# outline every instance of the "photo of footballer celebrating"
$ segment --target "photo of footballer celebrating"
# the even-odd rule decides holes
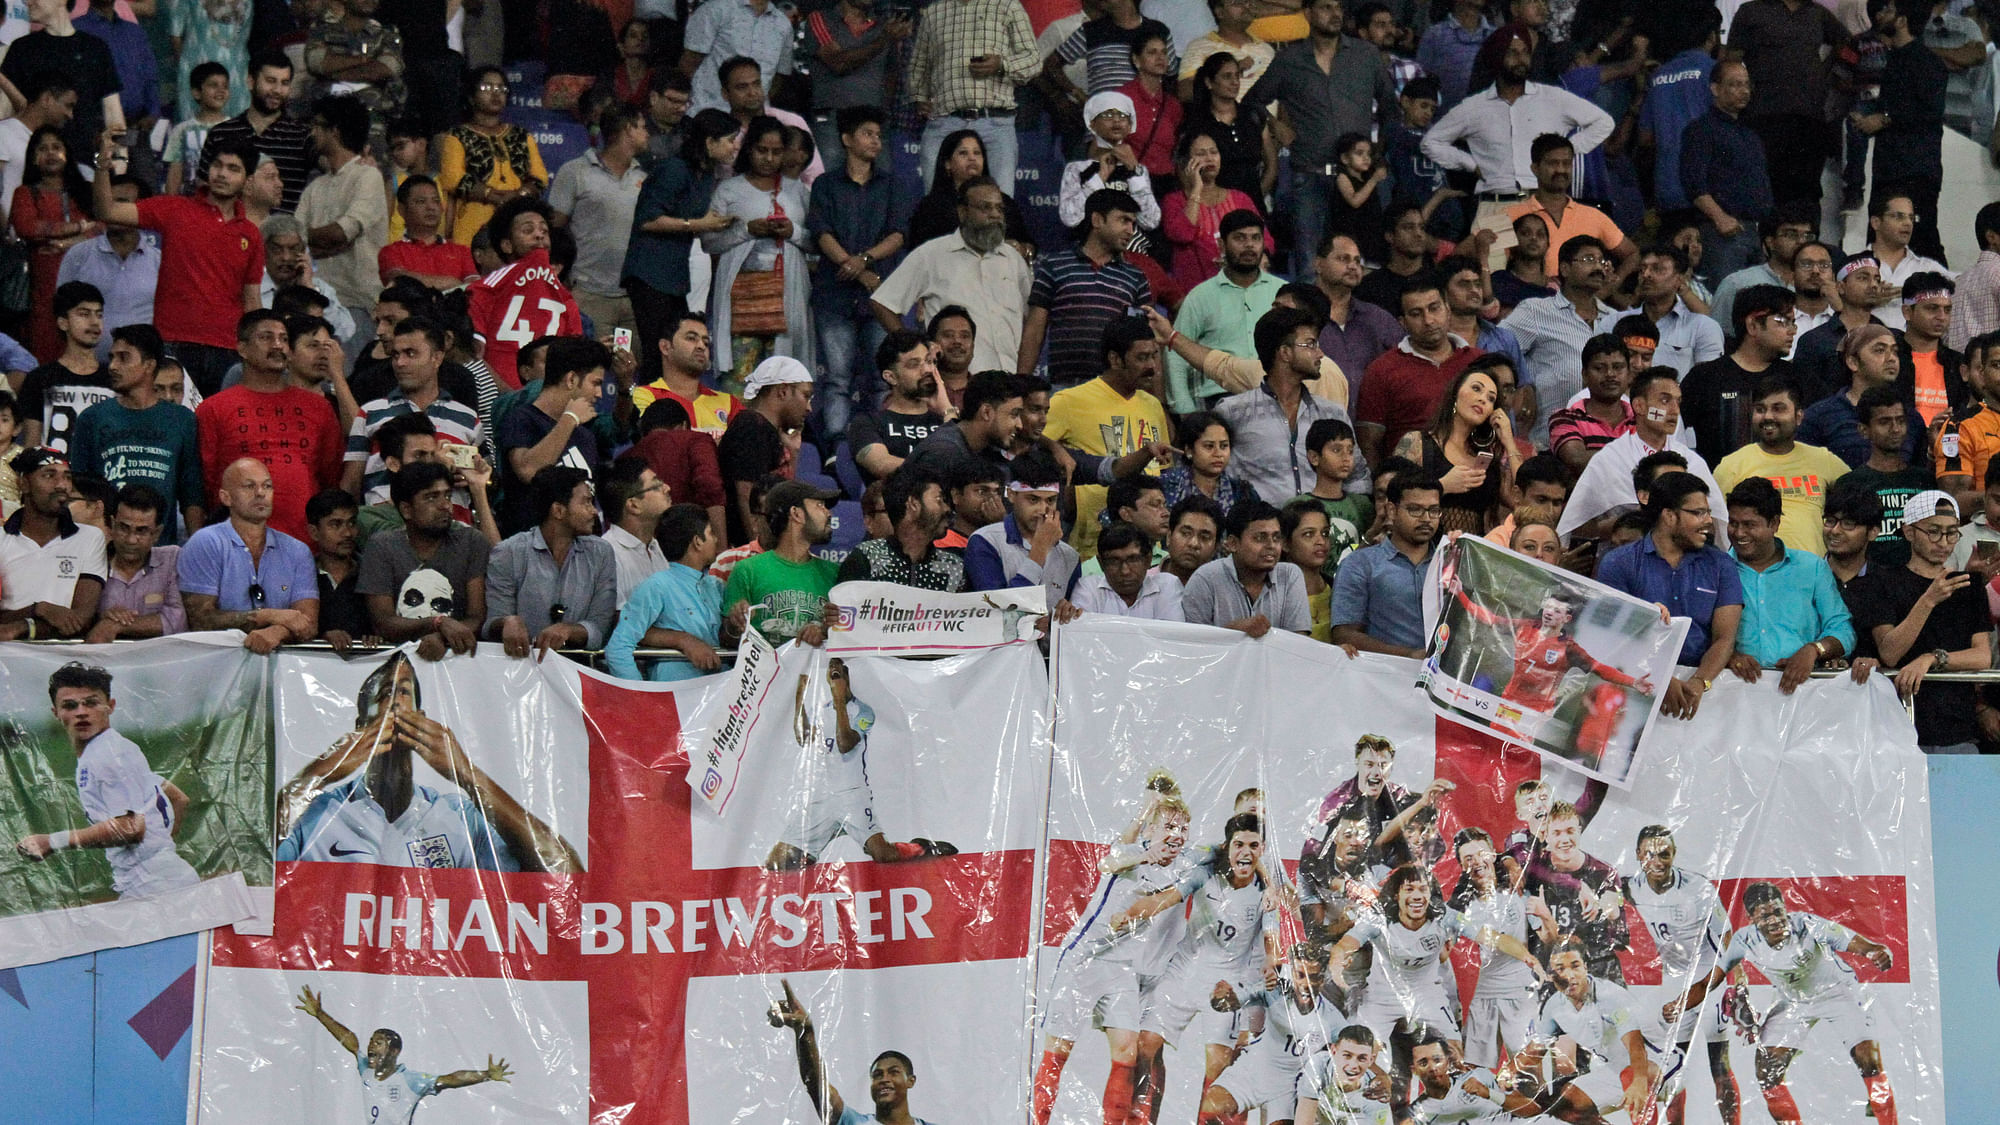
[[[511,1073],[506,1061],[489,1055],[486,1066],[437,1074],[415,1071],[400,1062],[404,1044],[400,1033],[386,1027],[373,1030],[364,1048],[356,1034],[324,1010],[323,996],[303,987],[294,1006],[318,1022],[354,1060],[362,1086],[367,1125],[409,1125],[420,1101],[441,1091],[489,1082],[510,1082]]]
[[[1454,536],[1438,564],[1438,588],[1425,591],[1432,622],[1430,648],[1421,678],[1433,703],[1449,717],[1560,758],[1566,765],[1623,786],[1631,776],[1638,743],[1662,696],[1654,685],[1670,682],[1684,626],[1665,617],[1664,610],[1473,537]]]
[[[827,1125],[931,1125],[909,1111],[909,1094],[917,1082],[916,1067],[908,1055],[896,1050],[883,1050],[870,1064],[869,1095],[874,1111],[866,1114],[844,1100],[838,1089],[827,1078],[813,1020],[798,999],[789,981],[780,979],[784,997],[773,1004],[766,1015],[772,1027],[792,1029],[800,1077],[814,1110],[814,1119]]]
[[[369,863],[387,866],[576,874],[584,868],[572,845],[473,763],[451,729],[424,712],[415,666],[406,652],[393,653],[363,681],[357,698],[355,726],[284,785],[277,796],[278,861]],[[417,783],[413,768],[418,759],[460,792],[445,792]]]

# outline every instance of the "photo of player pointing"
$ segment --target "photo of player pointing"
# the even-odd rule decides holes
[[[356,1034],[324,1011],[322,996],[302,987],[295,1007],[318,1021],[354,1059],[364,1092],[367,1125],[409,1125],[420,1100],[443,1090],[470,1086],[486,1082],[510,1082],[511,1073],[506,1061],[489,1056],[485,1069],[462,1069],[440,1075],[411,1070],[399,1062],[404,1042],[397,1031],[381,1027],[372,1032],[364,1051]]]
[[[811,1017],[799,1002],[789,982],[781,979],[784,997],[773,1005],[766,1016],[773,1027],[793,1029],[800,1078],[814,1107],[816,1119],[829,1125],[930,1125],[909,1112],[909,1093],[917,1081],[914,1065],[907,1055],[893,1050],[881,1052],[871,1064],[869,1090],[875,1112],[866,1115],[844,1101],[838,1090],[828,1081]]]
[[[111,728],[115,704],[110,673],[102,668],[71,661],[50,674],[48,689],[52,710],[78,757],[75,782],[89,825],[80,829],[24,836],[16,845],[17,854],[38,862],[62,850],[80,848],[103,849],[112,871],[112,886],[120,898],[143,898],[198,885],[202,878],[173,845],[189,800],[179,788],[153,771],[140,746]]]
[[[278,794],[278,861],[356,862],[406,867],[468,868],[572,874],[582,872],[582,864],[571,845],[470,761],[454,732],[424,712],[414,666],[407,654],[395,653],[367,677],[358,695],[356,727],[291,779]],[[444,793],[415,783],[413,759],[420,759],[439,776],[457,785],[462,793]]]

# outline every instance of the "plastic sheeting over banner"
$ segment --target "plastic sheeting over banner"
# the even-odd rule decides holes
[[[10,645],[0,668],[0,864],[0,969],[188,933],[268,914],[270,877],[268,665],[228,636],[217,639],[175,638],[142,645],[45,647]],[[73,846],[38,859],[50,836],[110,822],[125,826],[127,843]],[[110,675],[108,692],[91,676],[56,673],[73,662]]]
[[[913,1110],[930,1121],[996,1121],[1027,1099],[1016,1039],[1030,998],[1032,887],[1047,779],[1048,674],[1035,647],[1018,644],[984,654],[922,662],[785,649],[726,821],[702,806],[688,784],[689,732],[714,728],[708,710],[731,702],[723,677],[670,686],[610,680],[562,661],[507,661],[492,648],[439,662],[284,655],[277,678],[279,815],[275,938],[216,934],[206,975],[195,1111],[203,1124],[270,1121],[274,1106],[298,1123],[386,1120],[645,1123],[814,1121],[813,1096],[868,1111],[883,1080],[870,1072],[885,1051],[906,1055],[918,1081],[908,1092]],[[827,1089],[808,1090],[800,1078],[802,1049],[824,1061]]]
[[[1886,682],[1812,681],[1788,698],[1773,685],[1720,681],[1691,722],[1665,721],[1622,792],[1432,714],[1409,661],[1361,657],[1279,633],[1254,641],[1215,629],[1092,618],[1060,630],[1056,661],[1057,717],[1038,981],[1036,1105],[1060,1122],[1095,1122],[1137,1098],[1158,1122],[1262,1104],[1272,1120],[1290,1117],[1302,1092],[1383,1121],[1362,1090],[1347,1091],[1326,1044],[1352,1023],[1385,1035],[1428,1028],[1482,1064],[1536,1043],[1531,1082],[1546,1096],[1603,1108],[1619,1104],[1632,1051],[1684,1094],[1685,1121],[1716,1123],[1732,1100],[1748,1122],[1795,1104],[1794,1120],[1861,1120],[1942,1121],[1941,1045],[1928,834],[1925,775],[1911,726]],[[1306,1001],[1265,987],[1266,958],[1329,959],[1334,964]],[[1728,970],[1690,1018],[1672,1023],[1662,1009],[1719,966]],[[1538,988],[1515,942],[1554,962],[1560,993]],[[1439,1109],[1465,1093],[1459,1080],[1418,1110]],[[1275,924],[1291,932],[1266,944],[1262,932]],[[1571,1061],[1588,1073],[1558,1078]]]

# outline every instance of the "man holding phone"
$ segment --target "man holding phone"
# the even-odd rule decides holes
[[[1027,12],[1016,0],[941,0],[928,8],[913,40],[907,91],[925,120],[919,163],[928,191],[944,136],[967,128],[978,134],[985,150],[987,173],[1010,195],[1013,191],[1018,154],[1015,87],[1033,80],[1043,63]]]
[[[431,418],[441,450],[457,444],[476,451],[485,439],[475,404],[458,402],[440,386],[439,377],[445,354],[444,330],[425,317],[409,317],[397,324],[391,338],[391,365],[397,386],[384,397],[364,403],[349,432],[341,487],[368,505],[389,500],[389,469],[380,451],[374,447],[374,432],[393,417],[420,412]],[[461,508],[471,508],[471,496],[462,488],[454,490],[453,503]]]

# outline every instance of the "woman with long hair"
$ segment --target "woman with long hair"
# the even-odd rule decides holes
[[[645,20],[635,18],[627,21],[617,40],[619,60],[611,74],[612,95],[619,101],[643,112],[648,109],[648,97],[653,78],[651,29]]]
[[[1193,78],[1193,91],[1182,125],[1183,137],[1204,132],[1216,142],[1221,158],[1221,170],[1216,181],[1224,188],[1240,191],[1258,201],[1268,198],[1276,186],[1278,147],[1269,115],[1262,107],[1240,105],[1242,63],[1229,53],[1216,53],[1204,61]]]
[[[960,226],[957,201],[959,187],[967,181],[986,174],[986,155],[983,141],[975,130],[963,129],[946,135],[940,146],[930,188],[916,208],[911,221],[908,248],[912,249],[930,240],[956,231]],[[1002,185],[1006,215],[1006,239],[1032,260],[1032,246],[1022,214],[1012,195],[1005,190],[1012,185]]]
[[[1229,472],[1233,445],[1233,429],[1220,415],[1206,411],[1197,411],[1181,417],[1177,435],[1177,448],[1182,455],[1178,462],[1159,474],[1166,504],[1170,507],[1197,493],[1216,502],[1225,517],[1238,500],[1253,495],[1247,486]]]
[[[70,247],[93,237],[103,229],[90,216],[91,190],[69,153],[61,128],[45,124],[34,131],[26,145],[27,165],[21,185],[15,191],[9,211],[14,232],[30,247],[30,301],[28,347],[41,362],[53,362],[63,353],[64,343],[55,323],[53,302],[63,256]]]
[[[804,221],[810,200],[801,182],[783,177],[784,125],[775,118],[761,115],[750,121],[734,163],[735,175],[718,184],[710,210],[730,220],[727,226],[702,234],[702,245],[716,260],[709,309],[721,388],[739,396],[750,371],[773,354],[789,356],[812,368],[815,344],[809,321],[809,283],[805,255],[807,240]],[[730,351],[721,350],[727,339]]]
[[[510,92],[505,71],[492,65],[473,69],[468,76],[466,121],[446,134],[440,156],[439,187],[456,202],[451,240],[467,247],[502,203],[517,197],[540,197],[550,179],[534,137],[521,127],[505,123],[502,118]]]
[[[1185,292],[1218,273],[1221,267],[1221,225],[1226,214],[1242,209],[1261,215],[1261,208],[1249,194],[1222,186],[1218,179],[1224,166],[1219,147],[1210,133],[1200,131],[1183,133],[1173,158],[1180,186],[1161,201],[1161,232],[1173,250],[1171,275]],[[1267,253],[1276,248],[1268,230],[1263,234]]]
[[[680,315],[687,310],[691,281],[690,262],[696,236],[724,230],[732,220],[711,210],[717,184],[728,175],[738,156],[737,121],[725,110],[707,108],[685,119],[680,153],[662,158],[652,169],[638,195],[623,271],[623,282],[632,305],[639,339],[640,379],[643,385],[657,377],[660,360],[657,343],[671,332]]]
[[[1512,482],[1516,459],[1511,424],[1505,412],[1499,408],[1497,383],[1491,373],[1474,365],[1459,374],[1449,386],[1428,429],[1405,434],[1393,453],[1421,464],[1425,473],[1437,476],[1442,484],[1444,510],[1438,534],[1456,531],[1482,535],[1516,502]]]

